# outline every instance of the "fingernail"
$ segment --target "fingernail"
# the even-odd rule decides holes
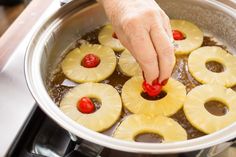
[[[162,81],[161,84],[163,86],[164,86],[168,83],[168,79],[166,79]]]
[[[159,77],[156,78],[156,79],[152,81],[152,85],[159,85],[159,81],[158,83]]]

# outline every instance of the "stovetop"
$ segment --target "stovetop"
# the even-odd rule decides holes
[[[181,154],[161,155],[157,155],[137,154],[118,151],[107,148],[103,148],[103,147],[84,140],[76,137],[72,135],[61,127],[48,117],[41,111],[39,107],[35,106],[27,122],[24,126],[20,133],[18,134],[18,138],[16,139],[14,144],[9,151],[8,156],[29,157],[99,157],[97,156],[104,157],[122,157],[120,156],[129,157],[149,157],[153,156],[158,157],[195,157],[199,152],[199,151]]]
[[[76,137],[61,127],[55,122],[51,119],[36,105],[35,105],[31,113],[18,135],[6,156],[15,157],[15,156],[20,157],[122,157],[120,156],[127,157],[212,157],[214,156],[207,156],[209,149],[201,150],[198,151],[179,154],[158,155],[142,154],[138,154],[119,151],[106,148]],[[231,149],[231,152],[224,153],[213,157],[232,157],[236,155],[234,153]]]
[[[0,72],[0,90],[1,88],[0,105],[0,156],[39,157],[71,157],[75,156],[80,157],[87,156],[116,157],[124,156],[125,157],[148,157],[152,155],[134,154],[113,150],[99,146],[75,137],[59,126],[44,114],[35,104],[35,102],[28,90],[25,79],[23,67],[24,61],[24,55],[28,44],[33,34],[45,19],[58,9],[60,6],[60,0],[53,2],[48,8],[26,37],[19,45],[12,54],[7,63]],[[162,155],[163,157],[204,157],[204,152],[208,152],[208,149],[195,152],[180,154]],[[232,157],[236,155],[230,154],[225,156],[226,157]],[[232,147],[232,151],[236,153],[236,149]],[[224,156],[221,155],[217,157],[222,157]],[[161,155],[155,155],[157,157]]]

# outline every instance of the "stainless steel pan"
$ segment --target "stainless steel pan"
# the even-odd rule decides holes
[[[73,134],[77,136],[97,144],[107,147],[124,151],[132,152],[153,153],[172,153],[192,151],[212,146],[226,141],[236,137],[236,123],[212,134],[195,139],[179,142],[161,144],[139,143],[122,141],[90,130],[78,124],[62,113],[49,96],[47,90],[47,84],[46,82],[48,77],[59,62],[61,57],[75,40],[85,33],[105,24],[107,19],[101,6],[94,1],[88,0],[80,0],[68,4],[63,7],[43,24],[31,40],[26,54],[25,63],[25,73],[29,88],[32,94],[42,109],[53,119],[64,128]],[[215,37],[226,46],[232,53],[236,53],[236,12],[231,8],[219,2],[212,0],[158,0],[158,2],[161,6],[171,18],[185,19],[193,22],[199,26],[206,33]]]

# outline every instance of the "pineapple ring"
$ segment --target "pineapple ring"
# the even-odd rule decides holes
[[[121,53],[118,64],[119,66],[120,71],[125,75],[129,77],[131,77],[137,75],[142,75],[142,71],[139,65],[136,61],[135,59],[127,49]],[[175,60],[174,59],[174,64],[176,64],[176,58],[174,58]]]
[[[118,64],[121,72],[125,75],[131,77],[135,75],[139,75],[142,74],[142,71],[135,59],[127,49],[126,50],[122,52],[121,56],[120,56]]]
[[[184,104],[184,112],[187,118],[192,125],[203,132],[207,134],[209,134],[219,130],[235,122],[236,120],[236,94],[232,89],[228,89],[220,85],[212,84],[207,84],[199,86],[196,87],[188,93],[186,100]],[[225,115],[221,116],[216,116],[210,113],[205,109],[204,104],[211,100],[216,100],[222,102],[228,107],[228,111]]]
[[[115,54],[113,50],[107,47],[101,45],[93,44],[95,45],[89,44],[82,44],[79,49],[77,48],[76,48],[70,52],[69,53],[62,62],[62,69],[64,74],[70,79],[74,81],[79,83],[88,82],[98,82],[103,80],[110,76],[114,71],[116,66],[116,58]],[[93,68],[88,68],[81,66],[81,62],[86,55],[91,53],[94,54],[100,58],[100,62],[98,66]]]
[[[113,38],[113,36],[112,36],[114,32],[112,27],[111,24],[108,24],[104,26],[99,33],[98,38],[99,41],[102,45],[107,46],[111,48],[115,51],[123,51],[125,49],[123,45],[122,45],[118,39]]]
[[[122,89],[122,98],[124,106],[131,112],[133,113],[150,115],[151,116],[162,115],[166,116],[170,116],[177,112],[178,110],[182,108],[186,95],[186,90],[184,85],[176,80],[170,78],[167,84],[163,87],[163,92],[164,90],[167,94],[164,98],[157,100],[152,100],[154,101],[144,99],[141,95],[142,91],[143,91],[142,86],[143,78],[140,76],[134,76],[129,80],[125,83]]]
[[[192,51],[198,48],[202,45],[203,41],[203,32],[194,24],[190,22],[183,20],[170,20],[171,25],[172,29],[172,30],[176,30],[180,31],[184,34],[186,38],[183,40],[175,40],[175,43],[178,45],[175,52],[177,54],[188,54]]]
[[[198,81],[205,84],[205,83],[209,83],[216,84],[214,83],[220,84],[227,87],[230,87],[236,84],[236,57],[231,55],[221,48],[220,47],[212,46],[207,46],[198,49],[192,52],[189,57],[188,62],[189,70],[193,77]],[[215,61],[221,63],[224,67],[224,71],[220,73],[216,73],[211,71],[207,69],[205,65],[208,61]]]
[[[121,113],[122,105],[121,99],[116,89],[111,86],[111,85],[99,83],[90,83],[92,82],[88,83],[81,84],[75,87],[66,94],[60,103],[60,108],[65,114],[78,123],[86,127],[95,131],[100,132],[105,130],[112,126],[119,118]],[[77,108],[77,103],[81,98],[86,96],[88,97],[97,98],[101,103],[101,107],[96,111],[90,114],[84,114],[80,112]]]
[[[187,134],[185,130],[178,123],[172,119],[167,117],[161,116],[152,117],[140,114],[135,114],[128,116],[119,126],[114,133],[114,137],[119,139],[131,141],[135,141],[135,137],[139,134],[148,132],[149,133],[154,133],[158,134],[162,136],[164,140],[163,143],[187,140]]]

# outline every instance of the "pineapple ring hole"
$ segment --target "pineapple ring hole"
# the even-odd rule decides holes
[[[207,61],[205,64],[206,68],[211,71],[217,73],[219,73],[224,72],[225,68],[224,65],[219,62],[215,61]]]
[[[222,116],[226,114],[227,114],[228,110],[228,109],[227,105],[226,105],[220,101],[212,100],[211,101],[207,101],[204,105],[205,109],[210,113],[216,116]]]
[[[162,90],[163,91],[159,92],[161,93],[156,96],[149,96],[147,93],[143,92],[142,91],[141,95],[144,99],[153,101],[162,99],[163,98],[168,94],[166,92]]]
[[[102,104],[100,99],[92,97],[89,97],[90,99],[93,103],[95,107],[95,111],[93,112],[95,112],[100,109],[100,108]]]
[[[141,133],[135,136],[134,139],[136,142],[140,142],[151,143],[162,143],[164,140],[164,138],[160,135],[156,133],[147,132],[145,133]]]

